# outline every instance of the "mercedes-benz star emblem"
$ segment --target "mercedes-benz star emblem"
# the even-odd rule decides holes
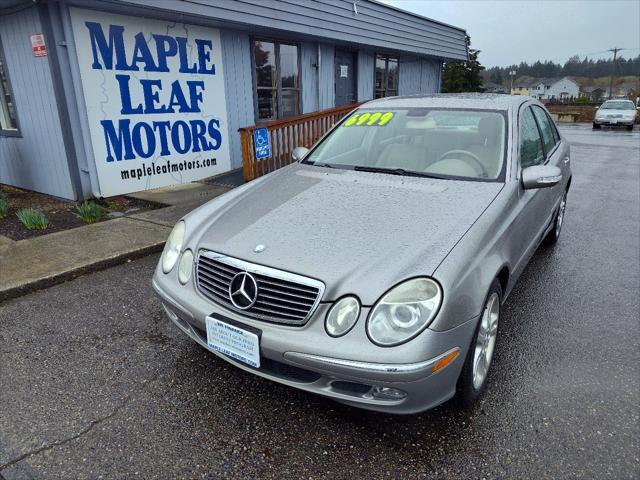
[[[229,285],[229,294],[232,304],[236,307],[243,310],[249,309],[256,302],[258,295],[258,287],[255,278],[250,274],[246,272],[238,272],[232,279]]]
[[[263,252],[266,248],[267,247],[263,244],[259,244],[254,248],[254,252],[256,253],[260,253]]]

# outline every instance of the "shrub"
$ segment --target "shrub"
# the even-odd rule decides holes
[[[115,201],[105,200],[104,202],[107,208],[118,211],[123,211],[127,210],[128,207],[119,203]]]
[[[48,220],[46,216],[41,212],[35,210],[31,208],[24,208],[17,212],[17,216],[26,228],[32,230],[36,229],[40,230],[45,229],[48,225]]]
[[[85,223],[93,223],[101,219],[104,213],[103,208],[93,202],[84,202],[78,207],[78,211],[79,215]]]
[[[5,196],[0,191],[0,219],[4,218],[7,216],[8,212],[8,203]]]

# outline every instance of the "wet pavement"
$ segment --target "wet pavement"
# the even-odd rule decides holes
[[[585,126],[566,126],[561,129],[572,141],[573,180],[562,239],[556,249],[537,252],[505,305],[488,391],[474,408],[464,411],[450,404],[414,417],[397,417],[362,411],[261,379],[231,366],[194,344],[162,317],[160,304],[150,288],[150,278],[158,257],[154,255],[0,304],[0,475],[7,479],[63,478],[419,478],[637,478],[640,473],[640,350],[639,305],[640,277],[640,131],[593,131]]]

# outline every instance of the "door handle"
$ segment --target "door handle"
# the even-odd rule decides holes
[[[568,164],[570,161],[570,157],[568,156],[564,158],[563,162],[564,164]]]

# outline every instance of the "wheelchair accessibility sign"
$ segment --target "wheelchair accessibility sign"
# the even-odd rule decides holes
[[[254,141],[255,155],[256,159],[261,159],[266,158],[271,156],[271,149],[269,136],[267,128],[259,128],[254,130],[253,135]]]

